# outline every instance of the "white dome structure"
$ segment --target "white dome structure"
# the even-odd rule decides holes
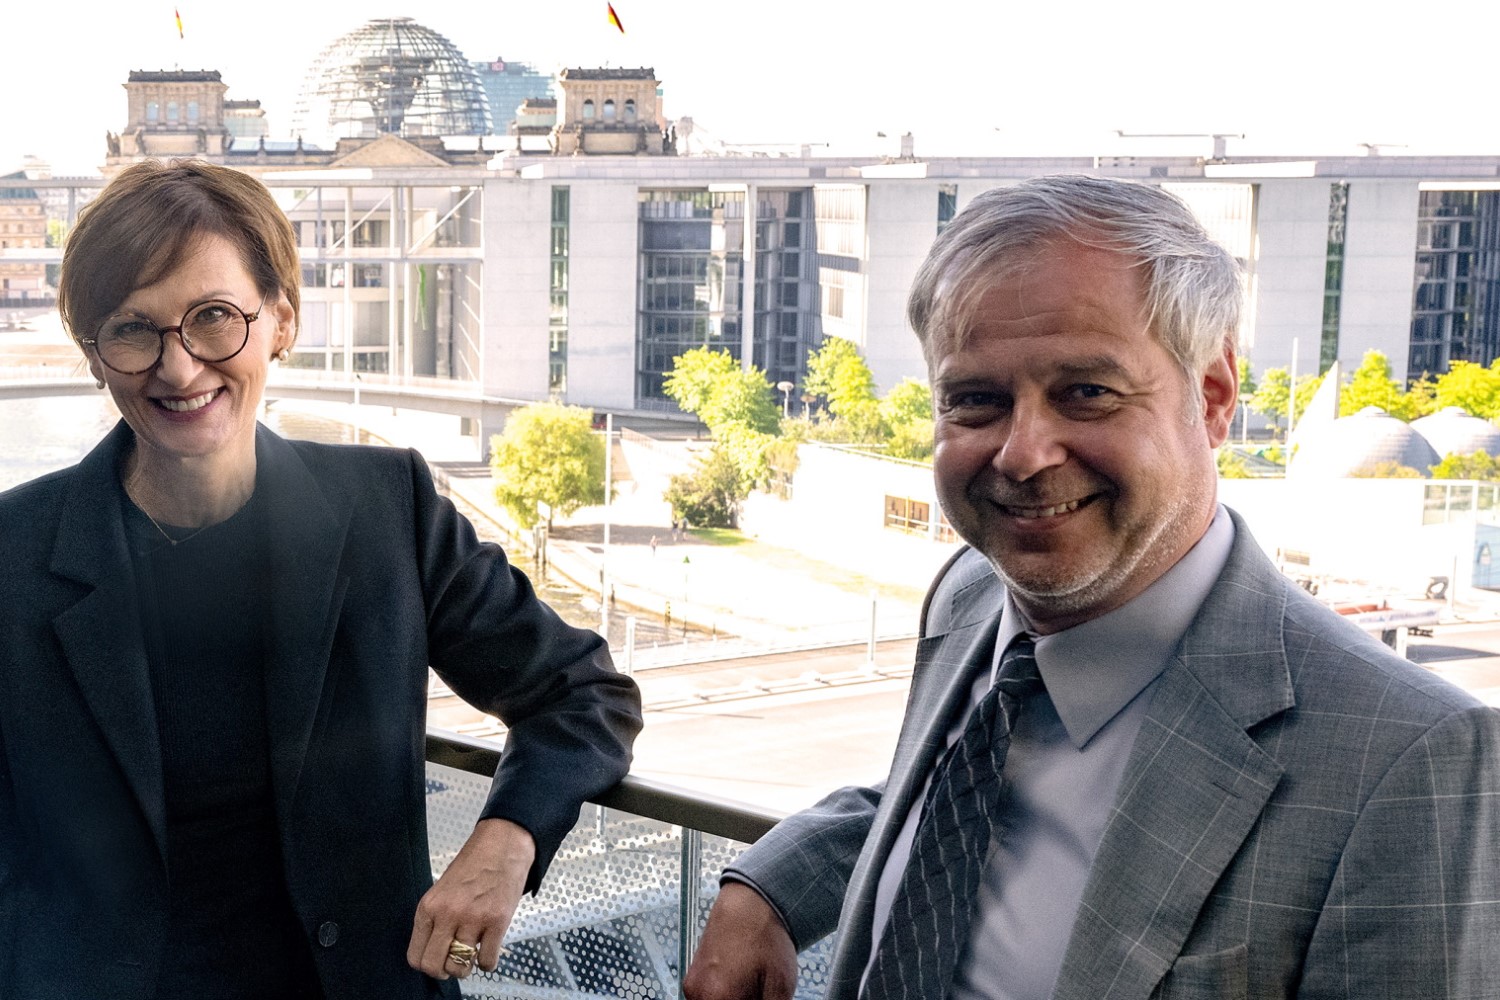
[[[1410,425],[1389,415],[1381,408],[1370,406],[1353,415],[1335,420],[1301,440],[1288,470],[1290,475],[1309,478],[1340,478],[1352,476],[1384,463],[1391,462],[1414,469],[1424,476],[1430,476],[1430,468],[1441,459],[1427,439]]]
[[[294,114],[293,131],[296,136],[317,145],[333,145],[339,138],[373,138],[384,133],[404,136],[488,135],[494,130],[485,91],[472,65],[445,36],[404,17],[376,19],[336,40],[322,52],[309,71]]]
[[[1471,415],[1458,406],[1445,408],[1433,414],[1413,421],[1410,426],[1427,440],[1440,458],[1453,454],[1466,455],[1482,450],[1492,457],[1500,456],[1500,428],[1481,418]]]

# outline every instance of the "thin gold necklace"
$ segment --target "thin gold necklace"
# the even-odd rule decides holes
[[[188,541],[205,531],[213,525],[203,525],[182,538],[175,538],[162,527],[140,504],[136,503],[136,507],[168,542],[173,547]]]

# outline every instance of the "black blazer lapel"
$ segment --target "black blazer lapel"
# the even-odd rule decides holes
[[[54,618],[54,630],[83,695],[142,810],[164,862],[165,858],[165,808],[160,743],[129,553],[124,533],[121,487],[117,484],[119,463],[133,438],[123,421],[80,463],[74,485],[66,498],[53,551],[51,569],[55,574],[93,588],[86,596]]]
[[[262,491],[272,587],[266,646],[266,689],[268,724],[272,745],[272,777],[278,817],[284,825],[291,812],[330,667],[330,651],[347,581],[340,566],[351,510],[347,497],[329,495],[292,446],[263,427],[257,427],[257,491]]]

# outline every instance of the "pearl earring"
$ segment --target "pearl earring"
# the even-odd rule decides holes
[[[284,348],[275,353],[275,359],[284,364],[290,359],[290,352]]]

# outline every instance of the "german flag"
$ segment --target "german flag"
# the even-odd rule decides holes
[[[618,29],[621,34],[626,33],[623,25],[612,3],[607,3],[607,8],[608,18],[611,24]]]
[[[185,39],[182,19],[178,9],[174,8],[174,13],[176,24],[180,39]]]

